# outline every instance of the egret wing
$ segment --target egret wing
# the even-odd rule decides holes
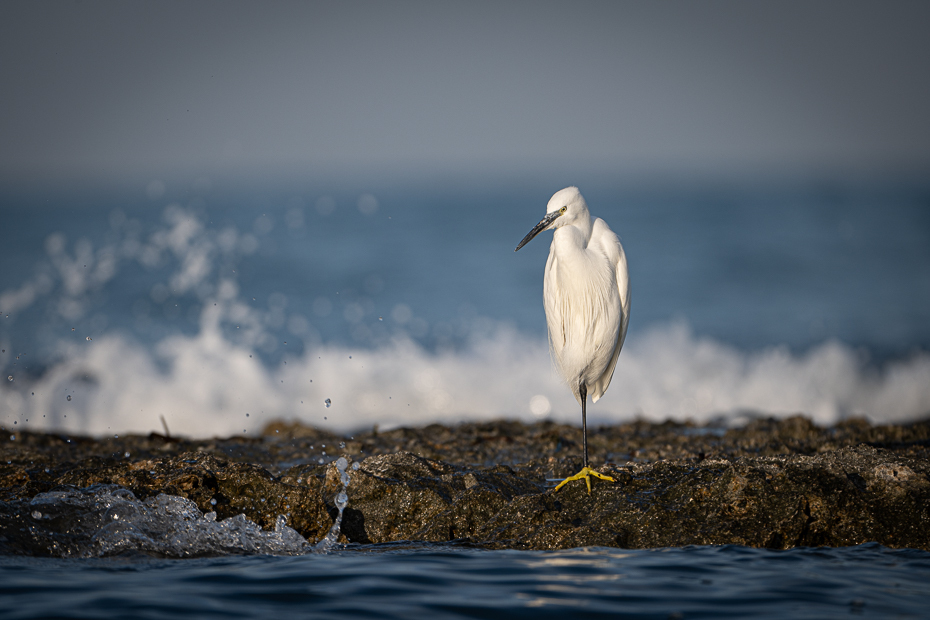
[[[602,245],[602,249],[614,267],[613,271],[620,300],[620,324],[614,349],[610,361],[602,374],[588,389],[594,403],[605,393],[611,381],[627,331],[629,320],[631,296],[627,260],[622,246],[617,236],[607,226],[602,220],[598,219],[595,224],[595,232]]]
[[[561,297],[564,293],[563,289],[557,284],[558,260],[556,252],[551,251],[548,257],[544,277],[544,306],[547,322],[548,337],[551,357],[561,375],[569,384],[575,395],[576,399],[580,399],[577,386],[572,386],[569,380],[565,375],[565,370],[562,364],[563,351],[567,341],[567,328],[563,314],[565,306],[564,301]]]

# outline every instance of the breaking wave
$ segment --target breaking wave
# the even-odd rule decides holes
[[[553,373],[545,342],[502,326],[492,336],[476,339],[465,351],[430,353],[409,338],[398,338],[387,346],[374,349],[322,345],[269,369],[248,348],[225,339],[218,324],[227,306],[220,303],[205,308],[197,335],[167,337],[152,351],[120,335],[102,337],[91,347],[79,349],[23,389],[7,387],[0,392],[0,409],[6,429],[56,430],[96,434],[160,430],[162,416],[174,433],[198,436],[255,433],[273,419],[293,419],[342,432],[377,425],[387,427],[508,417],[530,421],[544,418],[577,423],[578,405]],[[621,355],[609,392],[588,411],[595,423],[625,422],[631,419],[708,421],[723,418],[734,424],[747,415],[787,416],[803,412],[821,425],[852,416],[863,416],[874,423],[910,421],[930,413],[930,355],[922,353],[876,370],[845,344],[829,342],[798,355],[781,348],[746,353],[694,335],[684,325],[671,325],[631,339]]]
[[[175,204],[165,209],[163,223],[146,236],[142,225],[116,210],[110,215],[110,240],[95,249],[88,239],[80,239],[69,254],[64,236],[52,233],[45,242],[47,258],[26,283],[0,293],[3,314],[42,317],[43,333],[71,332],[68,326],[80,320],[96,329],[44,345],[46,366],[34,374],[17,371],[7,329],[0,361],[10,373],[0,388],[0,425],[6,428],[93,434],[161,431],[163,418],[173,434],[210,436],[258,432],[272,419],[294,419],[336,431],[501,418],[578,422],[578,406],[552,370],[544,336],[531,336],[504,323],[473,317],[454,329],[460,340],[451,346],[428,347],[418,335],[426,323],[399,304],[387,319],[373,318],[363,298],[346,303],[344,316],[357,345],[325,343],[304,315],[286,315],[284,296],[274,292],[265,311],[243,297],[235,275],[238,263],[261,249],[260,238],[231,226],[213,230],[191,212]],[[876,423],[914,420],[930,413],[930,353],[922,351],[877,367],[848,345],[829,341],[799,353],[779,347],[747,352],[692,333],[682,322],[631,332],[607,394],[588,411],[593,423],[613,423],[634,419],[740,422],[748,415],[808,415],[818,424],[829,424],[850,416],[862,416]],[[140,336],[131,325],[153,324],[146,313],[151,303],[163,305],[168,318],[179,304],[186,306],[186,328],[175,325]],[[101,300],[137,283],[145,298],[135,301],[123,292],[126,309],[107,315]]]

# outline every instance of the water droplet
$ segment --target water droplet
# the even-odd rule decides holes
[[[353,471],[357,471],[360,467],[360,463],[356,462],[352,464],[351,468]]]
[[[348,359],[352,359],[352,356],[350,355],[349,354]]]
[[[72,396],[71,395],[67,395],[67,401],[71,401],[72,400]]]
[[[328,408],[330,407],[332,403],[331,399],[327,398],[324,402],[326,407]]]
[[[8,379],[11,383],[14,379],[12,375],[9,375],[8,378]]]
[[[323,464],[324,463],[324,459],[322,458],[321,457],[318,461],[319,464]]]
[[[35,519],[41,519],[42,517],[42,513],[39,511],[33,511],[31,514],[31,516]]]
[[[266,499],[265,501],[265,498],[261,498],[261,502],[264,503],[265,503]]]
[[[210,504],[214,506],[217,504],[217,500],[214,498],[210,500]]]
[[[284,341],[283,344],[286,345],[287,345],[287,341]]]
[[[11,435],[10,438],[11,441],[15,441],[15,435]],[[8,462],[9,464],[9,461]]]
[[[381,316],[379,316],[378,319],[379,321],[383,321],[383,317]]]
[[[73,331],[74,333],[75,329],[73,326],[71,329],[72,333]]]
[[[249,417],[249,413],[246,413],[245,416],[248,417]]]
[[[118,434],[114,435],[115,440],[116,439],[120,438],[119,437]]]
[[[324,420],[328,420],[329,419],[325,416],[324,415]]]
[[[92,338],[89,336],[87,336],[86,339],[88,341],[92,341]]]
[[[340,442],[339,447],[341,449],[345,449],[346,447],[346,443],[344,442]]]
[[[324,456],[326,455],[326,451],[324,449],[322,452],[323,457]],[[12,437],[11,438],[12,440]]]
[[[131,457],[130,456],[130,451],[129,453],[128,451],[124,453],[124,457],[127,458]]]
[[[347,494],[343,491],[338,494],[335,499],[336,506],[341,510],[344,509],[348,502]]]

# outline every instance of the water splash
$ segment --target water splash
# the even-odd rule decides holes
[[[316,552],[325,553],[329,551],[335,546],[341,531],[341,523],[344,511],[348,503],[347,489],[350,482],[350,477],[347,471],[348,466],[348,462],[345,457],[341,457],[334,462],[342,487],[334,499],[334,503],[338,510],[338,514],[330,530],[325,537],[318,542],[314,549]],[[357,463],[353,465],[353,469],[357,470]]]
[[[348,504],[349,464],[344,456],[333,463],[341,485],[334,499],[338,514],[328,533],[317,544],[312,544],[287,524],[288,515],[278,515],[273,531],[266,531],[242,514],[219,521],[216,512],[202,513],[194,502],[182,497],[162,494],[141,501],[129,490],[118,485],[98,484],[83,489],[67,488],[36,495],[28,504],[30,546],[42,554],[84,558],[110,556],[128,552],[140,552],[157,556],[176,558],[244,554],[293,555],[311,553],[328,553],[337,545],[344,511]],[[359,469],[356,462],[351,469]]]
[[[67,489],[38,494],[29,503],[32,520],[29,530],[35,545],[61,557],[90,557],[109,556],[132,551],[167,557],[188,557],[239,554],[295,555],[307,552],[310,546],[303,537],[287,525],[287,517],[282,515],[277,518],[274,531],[267,532],[241,514],[218,522],[215,511],[204,514],[189,499],[163,494],[143,500],[138,500],[130,490],[116,485],[95,485],[82,489]]]

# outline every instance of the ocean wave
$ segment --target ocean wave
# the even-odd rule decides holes
[[[205,436],[258,433],[272,419],[291,419],[342,432],[378,425],[382,428],[500,418],[579,422],[578,406],[552,370],[545,341],[501,325],[457,351],[430,352],[410,338],[397,336],[387,345],[370,349],[338,345],[313,346],[273,367],[265,365],[251,347],[224,337],[222,318],[236,306],[234,300],[205,305],[197,334],[169,336],[150,349],[121,334],[104,335],[85,347],[68,347],[68,354],[33,382],[6,385],[0,392],[0,423],[7,427],[95,434],[160,431],[162,416],[174,434]],[[737,423],[749,416],[784,416],[803,414],[824,425],[859,415],[875,423],[911,421],[930,413],[930,354],[922,352],[877,368],[840,342],[827,342],[800,354],[778,347],[747,353],[692,333],[684,323],[657,326],[630,339],[621,356],[609,391],[598,403],[588,407],[591,423],[616,423],[634,419]]]
[[[4,322],[0,360],[10,375],[0,386],[0,425],[9,430],[27,429],[92,434],[160,431],[164,422],[174,434],[202,436],[258,433],[272,419],[288,419],[343,432],[364,428],[502,418],[579,423],[578,405],[552,369],[542,327],[532,335],[504,323],[474,315],[456,323],[455,338],[426,343],[427,324],[402,303],[382,321],[362,298],[344,300],[345,327],[357,345],[326,341],[302,314],[286,315],[287,297],[276,292],[269,295],[267,309],[244,292],[236,274],[240,263],[258,254],[257,278],[276,273],[274,260],[261,257],[259,238],[230,224],[213,227],[195,210],[169,204],[160,223],[148,226],[114,209],[105,240],[96,248],[88,238],[78,239],[70,253],[64,234],[54,233],[45,238],[45,258],[23,282],[0,293]],[[855,415],[877,423],[913,420],[930,414],[930,352],[922,351],[875,366],[844,342],[826,341],[801,353],[777,346],[748,351],[693,333],[686,323],[655,324],[642,330],[635,321],[606,396],[588,409],[591,423],[615,423],[633,419],[741,422],[749,416],[806,415],[822,425]],[[14,354],[9,343],[33,329],[43,337]],[[325,305],[323,315],[331,314],[330,300],[319,298],[296,307]],[[322,253],[314,259],[329,268],[339,261]],[[253,227],[259,237],[268,227],[263,214]],[[150,317],[158,306],[165,312],[157,325]]]

